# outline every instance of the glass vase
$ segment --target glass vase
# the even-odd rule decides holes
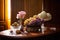
[[[19,27],[20,31],[23,31],[23,19],[22,18],[18,20],[19,24],[19,25],[20,29]]]

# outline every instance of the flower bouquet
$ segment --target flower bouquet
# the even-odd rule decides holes
[[[20,29],[21,30],[23,30],[23,26],[22,23],[24,18],[26,14],[26,12],[24,11],[19,11],[16,18],[17,18],[19,23]]]

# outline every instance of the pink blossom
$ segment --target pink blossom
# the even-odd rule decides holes
[[[18,13],[20,14],[17,14],[17,19],[22,18],[23,19],[25,17],[26,13],[25,11],[19,11]]]

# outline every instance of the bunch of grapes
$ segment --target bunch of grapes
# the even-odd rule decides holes
[[[42,23],[40,18],[36,18],[36,20],[34,20],[27,24],[27,27],[40,27]]]
[[[35,16],[28,18],[30,19],[26,19],[24,22],[24,25],[27,27],[27,31],[30,32],[39,32],[39,29],[41,29],[41,24],[43,23],[43,19],[42,21],[39,17],[36,16],[38,15],[33,15]]]

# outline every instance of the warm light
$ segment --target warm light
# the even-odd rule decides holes
[[[10,28],[11,22],[11,0],[5,0],[5,17],[7,18],[5,18],[8,30]]]
[[[8,20],[12,19],[11,18],[11,2],[10,1],[12,0],[8,0]]]
[[[11,22],[11,2],[10,1],[12,0],[8,0],[8,25],[9,27],[7,28],[10,28]]]

